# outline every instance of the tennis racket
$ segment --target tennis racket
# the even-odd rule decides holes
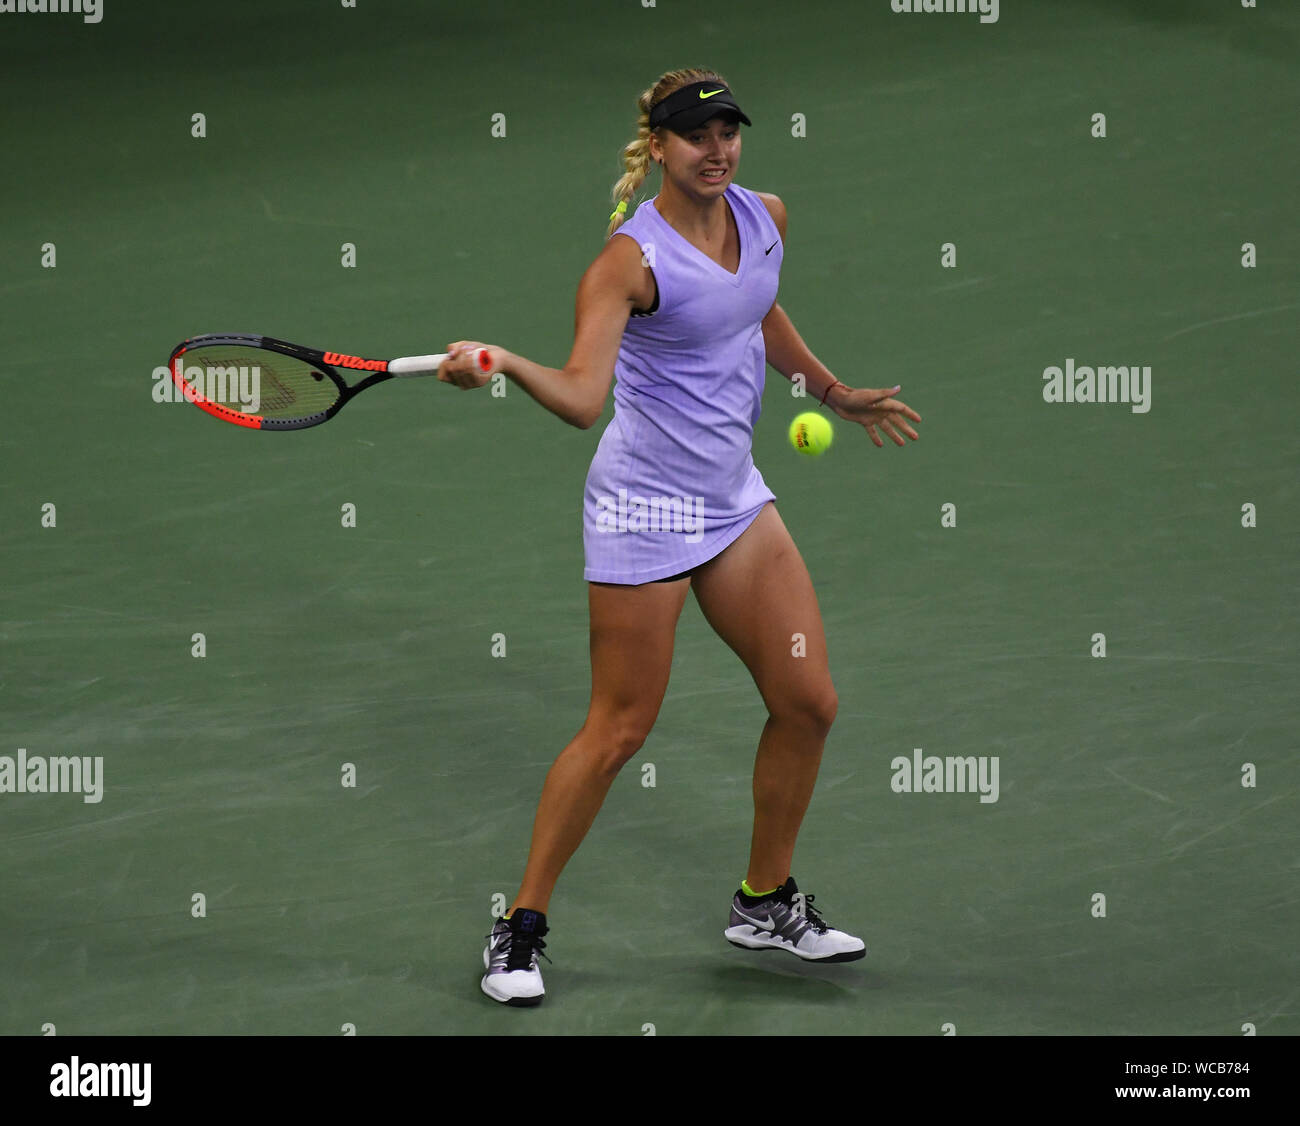
[[[323,351],[259,335],[201,335],[184,341],[173,350],[169,363],[172,379],[184,397],[214,417],[239,426],[267,430],[297,430],[319,425],[334,417],[347,402],[371,386],[395,378],[436,374],[449,353],[376,360],[343,353]],[[479,348],[474,359],[484,374],[491,371],[488,350]],[[339,369],[369,373],[358,382],[348,384]]]

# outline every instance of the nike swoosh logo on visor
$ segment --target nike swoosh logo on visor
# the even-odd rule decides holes
[[[723,88],[709,92],[700,91],[698,95],[701,100],[703,100],[723,92],[727,88]]]
[[[733,906],[733,910],[735,910],[737,915],[757,928],[764,930],[775,931],[775,926],[774,921],[770,918],[761,921],[747,915],[743,912]]]

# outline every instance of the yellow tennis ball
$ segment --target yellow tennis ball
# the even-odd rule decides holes
[[[792,422],[789,429],[789,441],[799,453],[808,456],[818,456],[831,446],[833,435],[833,431],[830,423],[823,415],[813,412],[806,412],[797,416]]]

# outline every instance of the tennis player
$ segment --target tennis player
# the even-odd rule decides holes
[[[863,940],[831,927],[791,877],[792,856],[837,707],[819,608],[808,572],[751,457],[752,431],[760,412],[766,361],[788,378],[802,372],[809,396],[846,421],[861,424],[879,448],[884,434],[901,447],[921,417],[886,390],[850,389],[816,359],[776,300],[786,232],[786,211],[778,197],[745,189],[734,182],[741,151],[740,124],[751,125],[723,78],[709,69],[668,72],[639,97],[639,135],[626,147],[606,244],[579,282],[574,349],[563,369],[549,369],[497,346],[468,341],[453,342],[439,378],[468,390],[489,381],[470,359],[473,349],[488,347],[493,366],[572,426],[591,428],[601,416],[612,379],[616,409],[589,468],[584,501],[585,578],[589,584],[592,691],[587,719],[547,774],[536,815],[526,871],[509,913],[494,924],[484,954],[483,992],[508,1005],[535,1005],[544,995],[540,966],[550,898],[562,870],[587,833],[617,773],[641,747],[654,724],[668,684],[676,624],[692,589],[705,618],[748,668],[768,709],[753,775],[754,824],[747,873],[733,899],[724,937],[745,950],[779,949],[811,962],[843,962],[865,956]],[[652,162],[663,172],[659,193],[623,219]]]

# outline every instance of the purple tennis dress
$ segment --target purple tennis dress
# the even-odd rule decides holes
[[[615,368],[615,412],[600,441],[587,477],[584,501],[585,580],[604,583],[639,584],[677,575],[712,559],[742,534],[767,502],[776,499],[752,461],[752,430],[760,414],[766,362],[761,323],[776,299],[783,252],[779,231],[760,197],[733,183],[724,191],[739,230],[740,263],[734,275],[693,246],[660,215],[653,199],[643,202],[616,233],[635,239],[657,282],[657,304],[649,314],[633,314],[624,331]]]

